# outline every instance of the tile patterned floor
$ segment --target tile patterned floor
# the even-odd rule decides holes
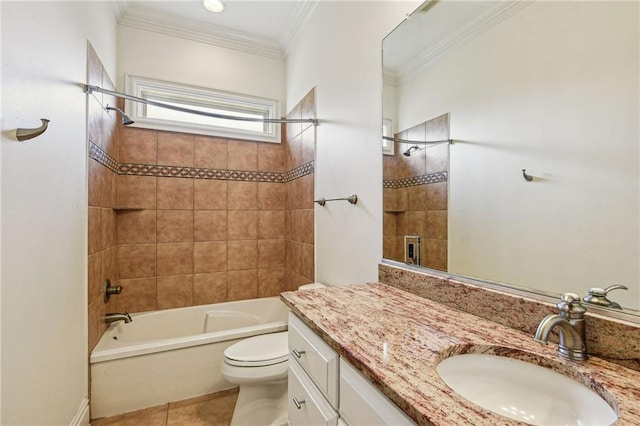
[[[117,416],[92,420],[91,426],[179,426],[229,426],[238,395],[238,388],[229,390],[149,408]]]

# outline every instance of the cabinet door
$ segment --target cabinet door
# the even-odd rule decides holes
[[[359,372],[352,366],[341,358],[340,363],[340,416],[344,418],[349,425],[356,426],[392,425],[396,426],[407,425],[416,425],[413,421],[381,392],[376,388]]]
[[[338,414],[317,389],[302,369],[294,359],[289,362],[288,386],[288,414],[290,426],[313,425],[337,426],[338,422]]]
[[[338,406],[338,363],[339,356],[334,350],[297,317],[291,313],[289,315],[289,359],[297,361],[311,379],[334,407]]]

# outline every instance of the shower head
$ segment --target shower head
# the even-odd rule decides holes
[[[126,115],[120,108],[107,105],[106,108],[107,111],[112,110],[114,110],[120,113],[121,115],[122,124],[123,126],[127,126],[133,124],[134,122],[131,118]]]
[[[405,156],[409,157],[411,156],[411,152],[414,151],[420,150],[419,146],[418,145],[414,145],[410,147],[402,154]]]

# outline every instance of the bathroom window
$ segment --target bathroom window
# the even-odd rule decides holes
[[[388,137],[393,137],[393,120],[385,118],[383,120],[382,135]],[[383,154],[390,155],[394,155],[394,142],[386,139],[382,139],[382,148]]]
[[[275,100],[170,82],[135,76],[126,76],[127,94],[186,109],[231,116],[261,119],[280,118],[279,102]],[[158,130],[163,130],[269,142],[280,143],[280,124],[224,119],[211,117],[128,101],[125,107],[126,112],[136,123],[131,127],[140,127]]]

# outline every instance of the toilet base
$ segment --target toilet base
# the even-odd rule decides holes
[[[257,425],[274,426],[285,426],[288,424],[287,407],[287,381],[280,383],[255,385],[245,384],[240,386],[239,394],[232,418],[231,422],[231,426],[253,426]]]

